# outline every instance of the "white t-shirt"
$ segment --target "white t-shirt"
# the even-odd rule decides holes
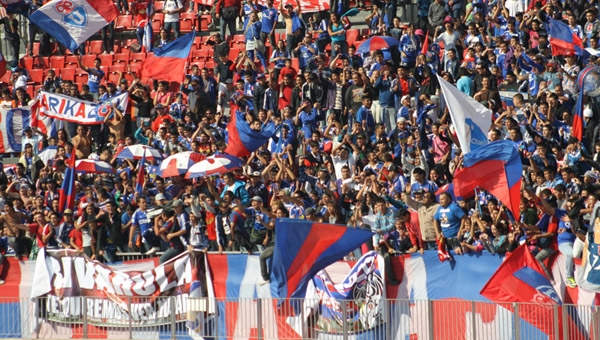
[[[180,0],[165,0],[163,9],[169,11],[171,11],[179,9],[183,7]],[[164,17],[164,22],[178,22],[179,20],[179,12],[178,12],[174,14],[165,14]]]

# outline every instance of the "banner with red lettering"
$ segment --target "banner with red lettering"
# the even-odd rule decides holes
[[[140,271],[140,264],[118,270],[87,257],[73,250],[47,251],[41,249],[37,259],[32,290],[32,298],[45,296],[44,303],[40,307],[39,316],[49,321],[66,322],[81,320],[84,314],[91,325],[114,327],[121,327],[168,324],[173,320],[184,322],[194,331],[200,331],[207,317],[214,314],[215,309],[213,304],[214,291],[205,255],[201,252],[185,252],[163,264]]]
[[[106,116],[112,114],[114,104],[122,112],[126,112],[129,96],[128,92],[115,96],[101,103],[94,103],[71,97],[42,91],[39,98],[39,110],[41,115],[44,116],[85,125],[103,124]]]

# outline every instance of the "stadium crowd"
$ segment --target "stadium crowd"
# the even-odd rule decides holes
[[[417,0],[417,22],[407,24],[397,14],[404,1],[389,0],[352,4],[367,14],[368,36],[390,35],[399,45],[358,54],[356,37],[351,37],[353,17],[340,15],[351,9],[349,1],[331,1],[332,12],[303,14],[298,0],[275,7],[272,0],[264,5],[251,1],[219,0],[212,8],[174,0],[163,1],[164,24],[154,44],[159,47],[180,36],[179,16],[188,11],[202,15],[212,11],[210,43],[215,62],[214,70],[191,64],[184,82],[175,86],[159,79],[148,83],[125,71],[116,83],[107,82],[101,58],[86,66],[79,57],[79,67],[89,74],[88,82],[80,87],[48,70],[42,90],[98,102],[128,91],[131,109],[123,112],[115,108],[102,125],[86,126],[55,121],[57,135],[47,135],[34,126],[25,128],[19,162],[9,171],[0,170],[0,203],[3,207],[0,247],[20,258],[34,258],[39,248],[72,248],[105,263],[119,260],[119,253],[140,252],[150,255],[162,252],[161,263],[186,250],[260,252],[263,283],[270,281],[266,261],[273,253],[275,218],[285,217],[371,229],[375,235],[367,247],[384,253],[390,283],[398,284],[390,265],[392,256],[438,249],[439,239],[456,255],[483,251],[502,254],[526,242],[541,263],[560,250],[567,258],[567,285],[574,287],[573,258],[580,256],[587,229],[596,223],[600,153],[597,101],[588,97],[584,112],[584,139],[571,138],[574,107],[579,93],[576,78],[583,68],[598,62],[600,25],[597,1],[545,1]],[[488,140],[510,139],[519,150],[524,168],[520,216],[513,216],[502,203],[481,189],[474,197],[457,200],[446,188],[463,162],[453,123],[442,100],[436,73],[493,111]],[[235,116],[257,132],[274,123],[276,132],[269,141],[243,158],[243,166],[221,174],[188,180],[181,176],[161,178],[158,174],[159,159],[145,163],[114,157],[124,148],[138,143],[154,147],[165,157],[186,151],[219,156],[228,146],[228,123]],[[99,159],[114,165],[115,175],[78,174],[75,209],[59,211],[59,190],[72,153],[79,159]],[[552,55],[547,28],[549,18],[565,21],[592,56]],[[22,107],[32,99],[27,93],[28,69],[14,68],[10,84],[4,84],[0,107]],[[139,44],[143,39],[148,0],[118,1],[121,14],[133,13]],[[18,23],[11,14],[2,20],[12,56],[18,55],[19,39],[10,40]],[[44,53],[49,37],[41,28],[30,24],[29,54],[36,34],[41,33]],[[105,53],[112,53],[112,27],[103,30]],[[38,155],[48,146],[56,146],[56,156],[44,162]],[[244,49],[232,57],[229,51],[241,33]],[[141,191],[136,190],[136,174],[145,166],[145,177]],[[274,33],[280,15],[285,25],[285,35]],[[13,58],[7,61],[15,68],[20,60]],[[359,249],[348,257],[361,256]],[[508,90],[510,97],[499,95]]]

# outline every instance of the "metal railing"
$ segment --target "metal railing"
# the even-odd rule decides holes
[[[516,339],[599,339],[600,315],[597,307],[576,305],[552,305],[517,303],[498,304],[490,302],[468,301],[445,301],[373,300],[369,301],[337,300],[319,304],[319,300],[240,299],[236,300],[176,297],[150,299],[130,298],[122,301],[108,300],[85,297],[24,299],[0,298],[0,338],[47,338],[54,339],[77,338],[166,338],[177,339],[193,336],[215,339],[360,339],[384,340],[395,339]]]

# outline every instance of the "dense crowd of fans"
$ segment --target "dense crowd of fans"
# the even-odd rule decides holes
[[[211,33],[215,70],[192,66],[177,92],[169,83],[158,80],[153,85],[121,77],[117,84],[105,82],[100,60],[79,67],[89,73],[89,82],[80,88],[48,71],[43,90],[99,102],[128,90],[132,110],[114,110],[102,125],[87,126],[57,122],[57,135],[45,135],[36,128],[25,128],[20,161],[11,173],[0,173],[3,249],[13,248],[16,257],[34,257],[38,248],[74,248],[99,261],[118,261],[117,253],[162,251],[162,263],[188,248],[209,251],[260,251],[263,280],[269,282],[266,259],[272,256],[275,218],[286,217],[371,229],[375,235],[368,247],[384,253],[390,282],[397,283],[389,262],[391,255],[437,249],[440,238],[456,254],[485,251],[502,254],[526,242],[541,263],[558,250],[567,257],[567,284],[574,287],[573,258],[580,255],[587,229],[595,224],[600,151],[597,102],[588,97],[584,111],[585,131],[583,142],[570,136],[577,93],[576,78],[583,67],[597,62],[600,26],[596,1],[468,1],[418,0],[418,21],[410,24],[395,15],[404,2],[376,1],[367,10],[361,2],[357,7],[368,12],[369,36],[388,35],[399,41],[399,46],[360,54],[349,36],[353,18],[340,16],[351,8],[347,1],[331,2],[332,12],[303,14],[298,1],[274,7],[272,0],[263,5],[248,1],[220,0],[210,9],[221,33]],[[437,74],[493,111],[489,140],[511,139],[519,150],[523,164],[521,216],[513,216],[504,205],[485,192],[458,201],[448,192],[438,193],[462,165],[462,154],[447,110],[441,102]],[[278,130],[268,143],[244,158],[244,167],[216,176],[187,180],[182,177],[161,178],[157,173],[159,161],[144,165],[136,161],[114,158],[123,147],[138,143],[152,146],[166,156],[188,150],[210,155],[223,153],[228,141],[227,122],[236,114],[256,131],[273,122]],[[78,175],[76,210],[58,211],[59,190],[69,157],[74,151],[78,159],[96,158],[113,164],[116,175]],[[591,57],[551,54],[547,27],[549,18],[564,20],[586,46]],[[207,14],[210,8],[167,0],[162,5],[165,21],[156,45],[166,44],[179,36],[179,14],[188,10]],[[14,108],[28,104],[27,70],[16,69],[10,85],[3,90],[0,105]],[[118,1],[120,11],[133,13],[141,44],[147,1]],[[235,34],[244,34],[245,49],[232,60],[228,53]],[[44,163],[38,155],[45,146],[57,146],[56,156]],[[142,191],[136,191],[135,178],[142,165],[147,169]],[[275,40],[278,17],[283,19],[286,34]],[[7,40],[16,22],[9,17],[3,22]],[[30,27],[30,42],[43,29]],[[498,91],[512,91],[508,102]]]

